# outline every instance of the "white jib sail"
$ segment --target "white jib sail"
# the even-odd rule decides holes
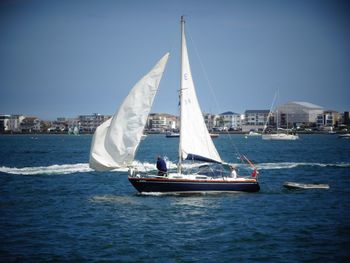
[[[181,159],[185,160],[189,155],[198,157],[194,159],[200,159],[204,160],[206,159],[218,162],[222,162],[208,131],[199,105],[195,90],[194,84],[192,78],[189,61],[184,30],[184,24],[182,24],[182,45],[181,70],[180,105],[180,112],[181,116],[180,125],[180,147]]]
[[[163,73],[170,53],[166,53],[158,62],[149,73],[144,76],[132,89],[123,102],[116,114],[97,128],[92,139],[89,164],[92,169],[99,171],[103,171],[110,170],[121,167],[125,167],[131,164],[134,159],[135,152],[140,142],[147,119]]]

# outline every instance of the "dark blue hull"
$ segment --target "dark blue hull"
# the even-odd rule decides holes
[[[129,177],[129,180],[134,187],[140,192],[160,192],[167,193],[176,192],[180,193],[203,192],[258,192],[260,189],[259,183],[255,180],[229,182],[224,180],[220,181],[194,181],[188,180],[148,178],[139,178]]]

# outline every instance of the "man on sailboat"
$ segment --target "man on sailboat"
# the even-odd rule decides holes
[[[237,178],[237,176],[236,167],[233,165],[230,166],[231,173],[231,177],[236,178]]]
[[[160,157],[162,156],[158,156],[157,158],[157,162],[158,176],[165,176],[167,172],[167,169],[165,161]]]

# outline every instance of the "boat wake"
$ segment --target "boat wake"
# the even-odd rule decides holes
[[[350,167],[350,163],[305,163],[287,162],[282,162],[278,163],[264,163],[256,164],[257,169],[260,170],[266,170],[285,169],[290,169],[302,167],[319,167],[323,168],[330,167],[342,168],[346,168]]]
[[[136,204],[135,198],[133,198],[129,196],[110,195],[109,195],[105,195],[101,196],[93,196],[90,200],[90,202],[97,203],[111,203],[128,204]]]
[[[12,167],[8,167],[4,166],[0,167],[0,172],[3,173],[18,175],[61,175],[77,173],[86,173],[95,171],[90,168],[88,163],[76,163],[78,164],[73,164],[53,165],[49,166],[27,167],[20,168]],[[323,168],[330,167],[342,168],[346,168],[350,167],[350,163],[308,163],[286,162],[280,162],[278,163],[265,163],[255,164],[258,170],[290,169],[302,167],[319,167]],[[157,166],[153,163],[134,161],[133,166],[141,172],[146,172],[155,171]],[[175,162],[167,161],[167,167],[170,169],[176,169],[177,165]],[[188,169],[197,167],[203,164],[185,164],[184,167]],[[129,168],[120,168],[112,170],[112,172],[127,172]],[[240,167],[246,167],[246,164],[239,164],[233,163],[231,164]]]
[[[93,171],[93,170],[89,168],[89,164],[85,163],[79,163],[77,164],[73,164],[53,165],[49,166],[29,167],[18,168],[14,167],[0,167],[0,172],[9,174],[24,175],[39,175],[44,174],[48,175],[63,174],[67,174],[83,172],[88,172]]]

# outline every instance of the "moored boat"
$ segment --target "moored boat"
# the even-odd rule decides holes
[[[257,132],[253,131],[250,131],[248,134],[248,136],[261,136],[261,134]]]
[[[309,184],[293,182],[284,182],[283,186],[289,189],[328,189],[330,188],[328,184]]]
[[[166,135],[167,138],[176,138],[180,137],[180,134],[179,133],[167,132]]]
[[[277,90],[272,103],[268,116],[266,119],[266,122],[264,126],[262,137],[263,140],[297,140],[299,139],[299,135],[295,132],[290,133],[291,129],[288,129],[288,113],[287,116],[287,129],[281,129],[279,126],[279,122],[278,117],[279,115],[277,110],[276,113],[277,120],[276,129],[277,127],[276,133],[266,133],[268,126],[269,119],[272,114],[272,110],[276,101],[277,101],[279,93],[279,91]]]
[[[263,140],[295,140],[299,139],[299,136],[296,134],[289,134],[281,133],[278,133],[274,134],[263,134],[262,137]]]

